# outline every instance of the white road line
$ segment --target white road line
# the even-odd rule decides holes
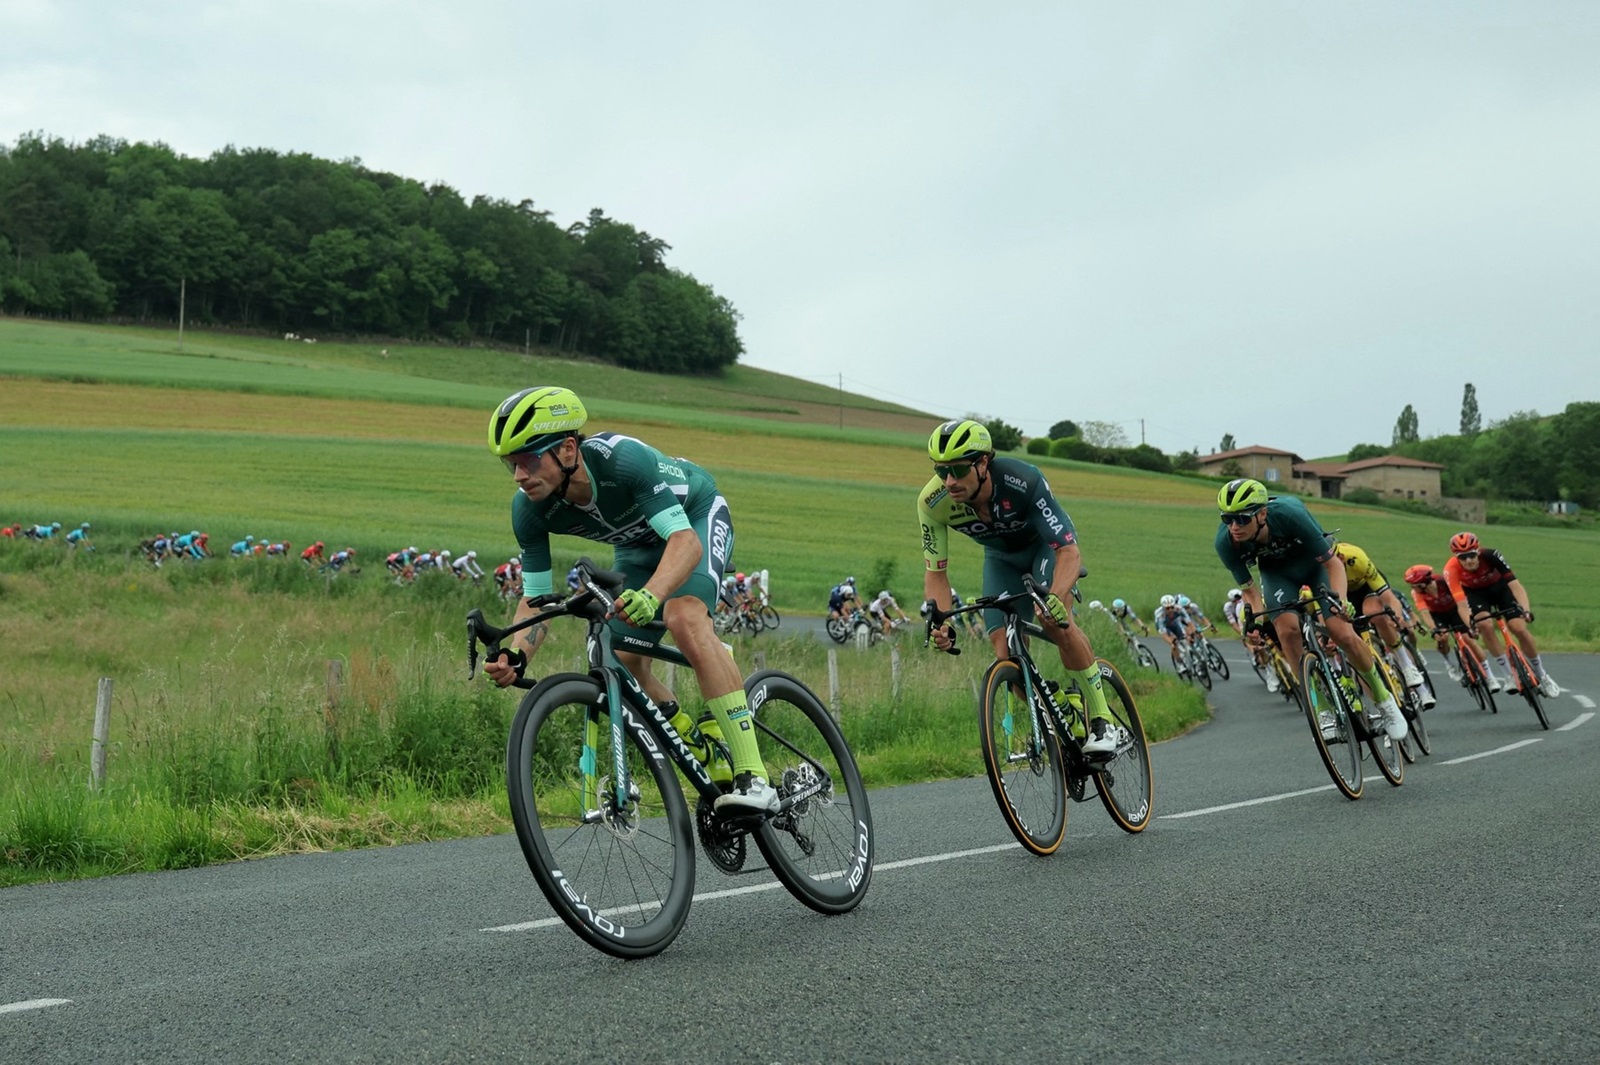
[[[1522,748],[1542,741],[1542,737],[1536,737],[1490,750],[1439,762],[1438,765],[1454,765]]]
[[[1018,843],[1009,843],[908,859],[873,865],[874,875],[890,870],[946,861],[1020,848]],[[776,881],[767,881],[758,884],[697,894],[693,898],[693,902],[758,893],[776,889],[783,886]],[[563,923],[559,916],[532,921],[480,929],[484,932],[513,932],[554,926]],[[637,911],[641,907],[629,906],[600,911],[604,916]]]
[[[1284,800],[1334,789],[1333,783],[1316,787],[1290,792],[1173,814],[1159,815],[1165,819],[1179,819],[1199,816]]]
[[[73,1000],[63,999],[36,999],[5,1004],[0,1004],[0,1014],[40,1009],[59,1005],[70,1004]]]
[[[1594,709],[1596,705],[1592,699],[1582,694],[1573,694],[1572,698],[1582,706],[1588,709]]]
[[[1585,712],[1570,722],[1557,728],[1557,731],[1569,731],[1575,729],[1597,715],[1593,712]]]

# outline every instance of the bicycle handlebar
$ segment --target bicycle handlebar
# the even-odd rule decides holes
[[[577,560],[581,588],[567,596],[552,595],[528,598],[527,602],[536,609],[536,613],[504,627],[488,624],[479,608],[471,609],[466,616],[467,636],[468,680],[476,675],[478,643],[484,644],[484,662],[503,658],[519,673],[513,686],[530,689],[537,682],[522,675],[529,658],[523,651],[500,647],[500,643],[516,633],[556,617],[577,616],[598,620],[605,618],[611,611],[615,598],[625,586],[626,578],[619,572],[600,569],[587,557]]]

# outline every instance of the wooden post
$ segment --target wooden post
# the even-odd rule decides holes
[[[327,664],[325,687],[325,708],[330,711],[339,703],[342,687],[342,660],[336,659],[330,659]]]
[[[758,650],[753,653],[753,666],[756,671],[762,670],[766,668],[766,657],[764,651]]]
[[[890,658],[891,686],[891,702],[892,706],[898,706],[901,689],[901,656],[897,644],[891,645]]]
[[[104,786],[106,755],[113,687],[113,680],[108,677],[101,677],[98,682],[97,695],[91,754],[91,787],[97,790]]]
[[[830,647],[827,654],[830,696],[830,708],[832,716],[837,723],[840,719],[840,691],[837,656],[836,649]]]

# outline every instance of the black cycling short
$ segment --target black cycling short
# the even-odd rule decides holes
[[[1494,610],[1518,611],[1520,608],[1509,586],[1509,582],[1502,581],[1484,588],[1469,588],[1465,590],[1471,613],[1475,616],[1479,613]]]

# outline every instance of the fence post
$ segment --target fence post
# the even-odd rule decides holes
[[[330,712],[337,706],[340,700],[343,672],[341,659],[329,659],[327,665],[325,687],[325,709]]]
[[[98,680],[91,758],[91,787],[97,791],[104,785],[106,757],[113,686],[112,678],[103,677]]]
[[[897,644],[892,644],[890,652],[891,694],[891,702],[892,706],[898,707],[901,689],[901,656]]]
[[[831,714],[837,724],[840,719],[840,693],[837,654],[836,649],[829,648],[827,654],[830,696],[830,706]]]
[[[766,657],[764,651],[758,650],[753,653],[753,661],[754,669],[758,671],[766,668]]]

